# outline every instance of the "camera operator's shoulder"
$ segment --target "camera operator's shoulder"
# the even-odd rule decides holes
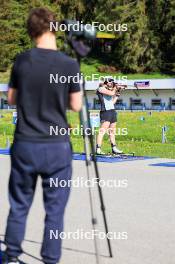
[[[16,54],[16,55],[14,59],[14,63],[15,67],[18,67],[22,65],[26,60],[27,59],[29,58],[29,50],[23,52]]]
[[[15,61],[16,59],[18,62],[23,61],[23,60],[28,58],[30,53],[30,50],[29,50],[22,52],[16,55]]]
[[[72,66],[70,65],[74,66],[72,65],[77,65],[78,63],[76,59],[71,57],[67,55],[63,52],[59,52],[57,53],[59,62],[60,60],[65,64],[68,66]]]

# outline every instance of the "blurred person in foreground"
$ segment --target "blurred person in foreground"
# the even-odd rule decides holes
[[[65,207],[67,203],[70,191],[70,187],[50,187],[50,179],[61,181],[70,181],[72,173],[72,154],[69,136],[67,133],[51,133],[51,126],[56,132],[64,128],[67,132],[68,126],[66,116],[66,110],[68,106],[73,110],[77,112],[81,110],[82,100],[79,83],[70,82],[62,83],[50,83],[50,74],[58,74],[58,76],[76,76],[79,71],[78,63],[73,59],[65,55],[57,50],[55,31],[50,32],[50,22],[55,21],[55,16],[52,12],[45,8],[35,8],[30,12],[27,24],[27,28],[29,35],[35,44],[35,47],[23,53],[18,55],[13,66],[9,84],[8,99],[9,104],[17,106],[18,119],[14,136],[14,141],[11,150],[11,170],[9,184],[9,192],[10,210],[7,222],[5,238],[6,247],[5,258],[3,263],[14,264],[20,263],[18,258],[22,252],[21,244],[24,239],[27,216],[32,203],[35,191],[38,175],[40,175],[42,180],[43,196],[45,212],[45,226],[41,251],[42,260],[46,264],[55,264],[60,261],[61,253],[61,239],[50,239],[50,230],[62,232]]]

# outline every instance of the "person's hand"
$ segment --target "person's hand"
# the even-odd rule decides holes
[[[123,90],[128,86],[124,85],[116,84],[115,88],[116,90],[116,96],[120,96],[120,95],[122,91]]]
[[[119,97],[121,94],[121,92],[117,91],[116,92],[115,96]]]

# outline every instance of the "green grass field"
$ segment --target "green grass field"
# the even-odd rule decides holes
[[[127,128],[128,135],[119,135],[115,138],[117,138],[118,145],[125,153],[133,152],[137,155],[146,156],[152,156],[170,158],[175,158],[175,112],[152,112],[152,115],[149,115],[149,112],[118,112],[118,119],[117,128]],[[13,137],[14,126],[12,123],[12,112],[0,111],[0,115],[4,116],[0,120],[0,148],[4,148],[8,137],[12,143]],[[79,152],[83,152],[83,141],[82,136],[71,135],[71,139],[73,146],[74,151]],[[68,117],[69,123],[72,128],[80,124],[79,119],[79,115],[76,113],[68,112]],[[168,125],[167,138],[168,142],[164,144],[161,143],[161,126]],[[103,150],[106,153],[110,151],[110,144],[109,140],[106,135],[104,139]],[[145,117],[145,121],[141,121],[141,117]]]

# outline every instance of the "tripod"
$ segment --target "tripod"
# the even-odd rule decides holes
[[[80,119],[83,126],[83,130],[84,146],[86,157],[86,164],[88,181],[90,178],[90,169],[92,164],[93,164],[96,177],[97,181],[98,192],[100,201],[101,208],[104,224],[106,236],[107,244],[109,252],[109,257],[112,257],[112,250],[110,240],[108,236],[107,235],[109,231],[108,232],[108,227],[106,214],[103,195],[102,190],[100,184],[100,178],[99,171],[97,163],[96,154],[93,137],[91,125],[90,123],[89,112],[87,96],[85,88],[85,81],[83,77],[83,82],[79,85],[81,85],[81,90],[83,94],[83,103],[82,110],[80,113]],[[76,54],[78,63],[80,67],[81,65],[81,58],[86,56],[89,52],[90,50],[89,46],[85,45],[83,41],[77,40],[70,38],[69,39],[69,43],[74,50]],[[97,220],[95,216],[95,210],[93,200],[93,195],[91,187],[90,186],[88,190],[89,192],[90,206],[92,221],[92,226],[93,230],[96,230]],[[94,242],[96,259],[96,263],[98,264],[100,263],[99,256],[98,241],[95,235],[94,240]],[[87,129],[91,131],[91,133],[86,133]]]

